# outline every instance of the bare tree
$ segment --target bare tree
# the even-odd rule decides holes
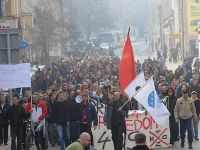
[[[48,64],[50,59],[49,58],[49,51],[53,43],[57,42],[56,37],[58,32],[57,31],[59,24],[58,26],[58,21],[56,18],[55,14],[55,10],[50,7],[47,7],[47,2],[45,1],[39,1],[39,2],[35,4],[32,8],[33,8],[34,20],[34,27],[31,32],[32,33],[33,47],[37,52],[36,54],[36,58],[39,57],[41,58],[41,63],[44,64]]]

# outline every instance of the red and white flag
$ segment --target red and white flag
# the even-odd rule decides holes
[[[122,90],[126,92],[125,90],[132,81],[136,76],[136,71],[134,55],[129,34],[130,32],[130,28],[129,28],[126,41],[124,46],[122,55],[119,67],[119,76],[120,86]]]

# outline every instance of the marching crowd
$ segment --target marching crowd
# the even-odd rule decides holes
[[[8,127],[10,124],[11,140],[11,150],[21,150],[25,142],[26,128],[27,124],[25,120],[30,120],[34,123],[35,139],[35,144],[38,150],[43,150],[48,148],[49,144],[52,146],[59,145],[61,150],[67,149],[68,150],[79,149],[73,148],[82,145],[85,149],[89,149],[90,145],[94,146],[93,141],[92,128],[96,129],[98,124],[97,112],[94,105],[89,101],[91,99],[107,104],[104,117],[105,126],[111,130],[114,147],[115,150],[122,150],[123,144],[123,133],[126,132],[125,120],[128,110],[133,109],[135,110],[139,108],[138,102],[133,99],[129,104],[122,108],[122,106],[127,100],[126,94],[121,91],[119,87],[118,74],[118,67],[120,59],[112,54],[95,51],[80,53],[72,53],[64,58],[56,60],[49,66],[45,66],[41,71],[39,68],[31,78],[32,85],[31,89],[23,88],[21,93],[19,88],[15,90],[12,101],[13,105],[11,107],[1,89],[0,92],[0,145],[4,144],[8,145]],[[158,60],[149,58],[144,60],[142,64],[137,60],[136,64],[138,73],[143,71],[146,80],[153,76],[157,91],[160,97],[166,105],[171,115],[169,119],[170,133],[170,143],[172,147],[175,141],[181,140],[181,147],[184,147],[186,130],[187,130],[189,147],[192,149],[193,138],[199,141],[198,132],[198,126],[200,114],[200,82],[199,69],[192,70],[191,66],[192,58],[186,58],[183,63],[174,72],[168,69],[164,64],[160,63],[162,56]],[[139,134],[134,138],[139,140],[139,145],[145,145],[145,135]]]

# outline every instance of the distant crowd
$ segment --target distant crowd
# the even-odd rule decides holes
[[[46,149],[50,146],[59,145],[61,150],[63,150],[78,139],[84,139],[86,144],[84,148],[89,149],[88,144],[93,146],[93,137],[91,129],[96,127],[98,123],[97,114],[94,105],[90,103],[91,99],[104,103],[108,106],[105,112],[104,121],[108,128],[111,129],[113,137],[112,138],[115,150],[121,150],[123,146],[123,134],[126,130],[124,120],[129,109],[138,109],[138,102],[132,99],[132,102],[121,109],[120,108],[127,99],[126,94],[121,91],[119,87],[118,70],[120,59],[112,53],[107,52],[91,51],[89,52],[85,51],[80,53],[72,53],[62,58],[56,60],[50,65],[38,70],[32,75],[31,80],[32,88],[15,89],[13,97],[13,106],[9,105],[3,90],[0,90],[0,144],[8,144],[8,127],[10,124],[11,132],[11,150],[20,150],[26,143],[27,120],[31,120],[34,124],[35,136],[35,143],[37,150],[42,149]],[[200,111],[200,105],[199,101],[200,95],[200,77],[198,65],[193,71],[191,66],[192,62],[192,58],[186,58],[180,66],[174,71],[168,70],[162,60],[165,56],[159,55],[159,58],[146,58],[142,64],[138,59],[136,62],[136,68],[138,73],[143,71],[146,80],[153,76],[157,91],[160,97],[166,105],[171,114],[170,119],[170,130],[171,134],[170,143],[172,147],[175,141],[181,140],[184,148],[185,131],[187,128],[189,137],[188,141],[191,149],[193,138],[198,141],[198,127]],[[180,111],[180,109],[186,110],[186,114]],[[183,107],[184,102],[187,106]],[[78,100],[76,96],[80,96]],[[89,136],[85,134],[89,132]],[[194,103],[195,108],[192,107]],[[79,135],[84,132],[82,136]],[[16,138],[18,142],[15,142]]]

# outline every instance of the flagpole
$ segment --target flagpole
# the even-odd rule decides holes
[[[30,87],[31,97],[31,103],[30,101],[31,105],[31,111],[32,109],[32,102],[33,100],[32,95],[33,95],[32,91],[32,87]]]
[[[130,26],[128,30],[128,35],[127,36],[131,35],[130,34]]]
[[[131,97],[134,97],[146,84],[150,82],[153,77],[152,75],[147,81],[141,88],[136,91],[136,93]],[[130,98],[119,108],[121,109],[129,102],[131,102],[131,98]]]

